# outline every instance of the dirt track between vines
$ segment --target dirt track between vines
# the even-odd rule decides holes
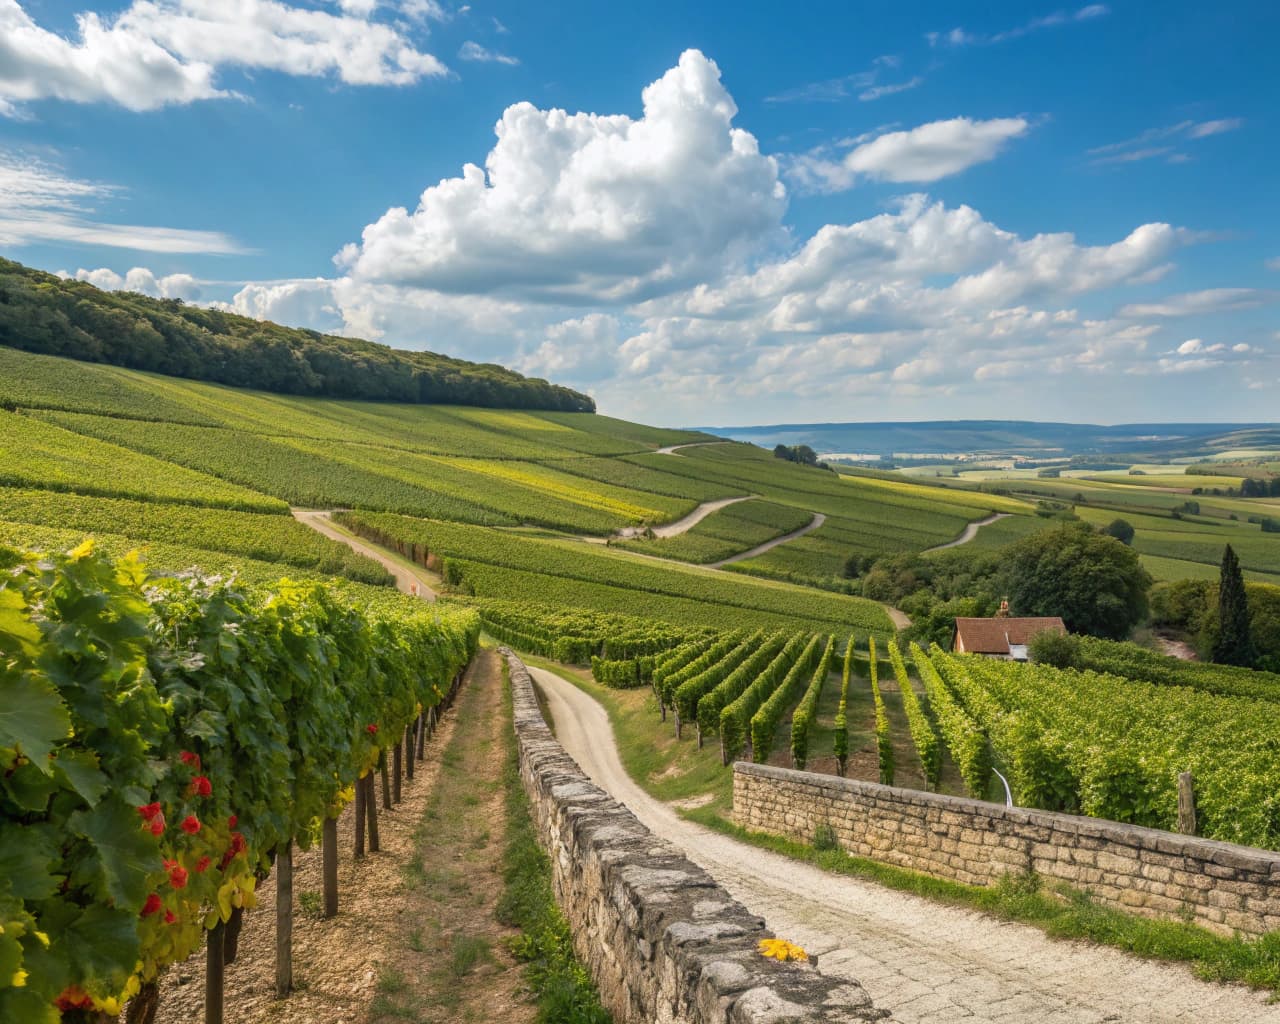
[[[504,713],[501,665],[492,649],[483,649],[472,664],[454,707],[445,713],[412,780],[403,782],[404,801],[379,814],[381,851],[353,860],[353,805],[348,805],[339,820],[339,915],[323,921],[309,904],[317,900],[322,886],[319,848],[295,853],[294,992],[284,1001],[275,996],[275,879],[270,876],[258,889],[259,906],[246,914],[237,961],[226,969],[225,1020],[230,1024],[460,1024],[493,1020],[528,1024],[536,1013],[525,997],[522,970],[506,949],[505,939],[514,933],[494,920],[494,905],[502,888],[501,855],[504,839],[503,745],[510,720]],[[204,948],[164,976],[157,1024],[191,1024],[203,1020]],[[457,951],[464,942],[484,951],[465,971],[458,971]]]
[[[977,912],[939,904],[850,877],[833,874],[735,840],[682,819],[671,807],[650,797],[628,775],[621,762],[605,709],[587,694],[551,671],[529,668],[546,697],[559,741],[593,780],[632,810],[653,832],[675,843],[780,935],[819,955],[822,973],[855,978],[900,1024],[964,1022],[999,1024],[1174,1024],[1249,1024],[1280,1021],[1280,1008],[1267,1005],[1265,993],[1199,981],[1184,967],[1142,960],[1108,948],[1051,939],[1030,926],[998,921]]]
[[[1010,517],[1011,513],[994,513],[984,519],[969,523],[959,537],[952,541],[924,550],[924,554],[945,550],[966,544],[975,539],[981,527],[989,525],[1001,519]]]

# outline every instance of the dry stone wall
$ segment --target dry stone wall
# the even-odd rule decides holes
[[[701,869],[670,844],[653,835],[627,809],[589,781],[552,735],[542,717],[527,668],[511,651],[502,649],[510,670],[522,784],[532,804],[539,837],[550,857],[557,900],[569,923],[577,953],[589,969],[616,1024],[838,1024],[887,1019],[888,1012],[875,1009],[862,986],[820,975],[813,963],[780,963],[761,956],[757,943],[773,934]]]
[[[1214,930],[1254,936],[1280,928],[1280,854],[1251,848],[1098,819],[1032,810],[755,764],[737,763],[734,767],[734,819],[742,827],[812,843],[819,827],[829,827],[840,846],[852,854],[968,884],[990,885],[1006,874],[1031,872],[1090,892],[1101,903],[1153,917],[1185,917]]]

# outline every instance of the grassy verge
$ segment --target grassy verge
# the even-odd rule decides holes
[[[503,856],[504,888],[496,909],[499,920],[522,931],[513,943],[513,952],[526,966],[526,979],[538,1003],[538,1024],[610,1024],[611,1018],[601,1006],[593,982],[574,954],[568,924],[554,901],[549,860],[539,847],[527,800],[520,781],[514,731],[509,728],[502,779],[506,800],[506,845]],[[510,684],[504,668],[504,704],[510,708]]]
[[[970,886],[847,854],[838,848],[823,849],[768,834],[744,830],[732,823],[732,772],[720,766],[718,748],[698,752],[691,741],[661,741],[655,736],[656,709],[644,707],[644,691],[612,691],[592,681],[587,673],[533,657],[526,660],[556,672],[601,702],[608,712],[624,766],[635,781],[654,797],[674,803],[683,817],[742,841],[840,874],[853,876],[943,903],[978,910],[993,917],[1040,927],[1050,937],[1090,941],[1147,958],[1189,964],[1199,977],[1209,980],[1239,982],[1280,995],[1280,931],[1255,940],[1223,937],[1191,923],[1146,918],[1101,906],[1080,890],[1043,884],[1036,876],[1010,877],[991,887]],[[710,790],[716,797],[704,806],[681,807],[681,799]],[[718,774],[712,781],[706,777],[707,770]],[[704,754],[714,760],[703,766]]]

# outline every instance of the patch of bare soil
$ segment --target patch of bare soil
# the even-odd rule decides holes
[[[354,861],[353,809],[350,805],[339,820],[339,914],[332,920],[320,920],[321,861],[319,848],[295,855],[294,992],[285,1000],[275,998],[275,884],[270,878],[259,887],[259,908],[247,914],[236,961],[227,968],[225,1020],[239,1024],[381,1024],[385,1021],[455,1024],[466,1021],[529,1021],[535,1012],[524,1000],[520,968],[505,948],[512,930],[496,923],[493,909],[502,890],[501,864],[505,820],[501,780],[503,730],[509,726],[503,703],[501,667],[494,652],[482,649],[469,670],[453,709],[447,712],[393,811],[378,810],[381,850]],[[157,1024],[190,1024],[203,1020],[204,954],[202,950],[164,978]]]

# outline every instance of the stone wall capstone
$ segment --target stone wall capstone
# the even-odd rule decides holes
[[[1099,819],[1021,808],[739,761],[734,766],[734,821],[746,829],[780,835],[801,842],[813,842],[818,827],[829,827],[837,842],[848,853],[967,884],[991,885],[1005,875],[1030,872],[1090,892],[1098,902],[1146,916],[1190,919],[1218,932],[1255,936],[1280,928],[1280,853]]]
[[[522,783],[532,805],[536,830],[551,862],[555,896],[568,921],[578,955],[588,967],[615,1024],[837,1024],[887,1019],[888,1011],[876,1009],[862,986],[821,975],[813,963],[781,963],[761,956],[756,944],[772,935],[764,924],[672,845],[652,834],[632,813],[591,782],[553,736],[543,719],[527,668],[508,648],[499,648],[509,667]]]

